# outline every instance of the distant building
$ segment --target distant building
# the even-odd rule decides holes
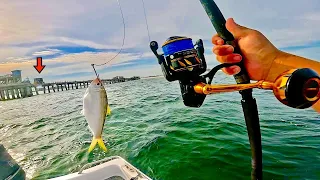
[[[44,84],[43,78],[34,78],[34,85],[36,86]]]
[[[121,82],[125,82],[125,78],[122,76],[117,76],[113,78],[112,77],[112,81]]]
[[[141,78],[138,76],[132,76],[134,77],[126,78],[127,81],[138,80]]]
[[[13,74],[9,74],[2,76],[0,76],[0,84],[7,84],[18,83],[22,82],[21,71],[22,70],[15,70],[11,71],[12,73]]]
[[[131,80],[139,80],[141,78],[138,76],[134,76],[129,79]]]
[[[16,81],[17,82],[21,82],[22,81],[21,70],[12,70],[14,71],[10,71],[12,72],[12,76]]]

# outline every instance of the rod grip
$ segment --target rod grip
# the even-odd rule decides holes
[[[234,49],[234,53],[236,53],[241,54],[240,49],[236,46],[234,36],[225,28],[226,21],[217,5],[216,4],[213,0],[200,0],[200,1],[206,12],[211,22],[218,34],[223,40],[224,38],[225,43],[233,46],[235,50]],[[250,79],[244,66],[243,61],[239,63],[234,64],[237,65],[241,68],[241,71],[237,74],[233,76],[238,84],[243,84],[250,83]]]

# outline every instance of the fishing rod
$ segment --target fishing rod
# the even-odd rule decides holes
[[[203,41],[199,38],[194,45],[192,39],[184,36],[171,36],[162,45],[163,54],[159,54],[157,51],[159,47],[156,41],[150,41],[150,48],[156,57],[163,73],[164,77],[170,82],[178,80],[183,100],[185,106],[199,108],[203,103],[207,95],[211,94],[227,92],[239,91],[242,97],[241,102],[252,154],[252,163],[251,179],[258,180],[262,179],[262,154],[261,135],[258,111],[256,100],[252,95],[253,88],[258,88],[268,90],[272,90],[277,99],[282,103],[290,107],[301,109],[309,108],[317,102],[320,98],[320,77],[316,72],[308,68],[294,69],[284,72],[273,82],[265,81],[259,81],[252,84],[243,63],[243,62],[232,64],[220,64],[213,68],[207,74],[201,75],[207,71],[207,66],[204,54],[204,50]],[[225,43],[234,46],[235,53],[241,54],[240,50],[235,43],[233,35],[226,29],[225,25],[226,21],[218,7],[213,0],[199,0],[202,5],[218,35],[223,39]],[[237,84],[215,85],[211,85],[212,80],[218,70],[225,67],[229,67],[233,65],[237,65],[242,69],[239,73],[233,76]]]
[[[262,179],[262,155],[261,134],[259,120],[258,110],[255,98],[253,98],[252,93],[252,89],[239,90],[242,97],[241,103],[243,111],[247,129],[247,131],[251,148],[252,159],[251,164],[252,166],[251,179],[255,179],[259,180]],[[200,1],[208,16],[211,22],[218,34],[226,43],[226,44],[233,45],[235,49],[234,52],[241,54],[240,50],[235,44],[233,35],[226,29],[225,25],[226,21],[221,12],[216,4],[213,0],[200,0]],[[250,84],[250,79],[244,67],[243,60],[238,65],[241,70],[238,74],[234,75],[235,81],[236,79],[237,84]]]

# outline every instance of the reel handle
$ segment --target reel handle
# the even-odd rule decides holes
[[[207,95],[212,94],[229,92],[240,91],[248,89],[256,88],[268,90],[272,90],[276,98],[283,104],[293,108],[299,109],[303,109],[308,108],[315,104],[320,98],[320,78],[318,74],[314,71],[308,68],[302,68],[300,69],[292,69],[288,71],[284,72],[273,82],[266,81],[262,80],[254,83],[242,84],[222,84],[212,85],[204,83],[199,83],[193,87],[195,92],[199,94],[203,94]]]
[[[236,53],[241,54],[240,49],[236,46],[233,35],[225,28],[226,21],[217,5],[216,4],[213,0],[200,0],[200,1],[204,8],[212,24],[220,37],[224,40],[226,44],[231,45],[234,47],[234,53]],[[238,63],[234,63],[233,65],[238,65],[241,69],[241,71],[237,74],[233,76],[238,84],[243,84],[250,83],[250,79],[244,66],[243,61],[242,61]]]

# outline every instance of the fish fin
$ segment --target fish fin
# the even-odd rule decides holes
[[[106,146],[105,146],[103,141],[102,138],[93,138],[90,146],[88,150],[89,154],[95,147],[97,143],[98,144],[100,148],[104,150],[106,153],[107,149]]]
[[[97,140],[98,144],[102,150],[103,149],[106,153],[107,151],[107,149],[102,139],[103,138],[98,138]]]
[[[110,115],[111,114],[111,110],[109,104],[107,107],[106,115]]]
[[[89,148],[88,150],[89,154],[95,147],[98,141],[98,140],[99,139],[93,138]]]

